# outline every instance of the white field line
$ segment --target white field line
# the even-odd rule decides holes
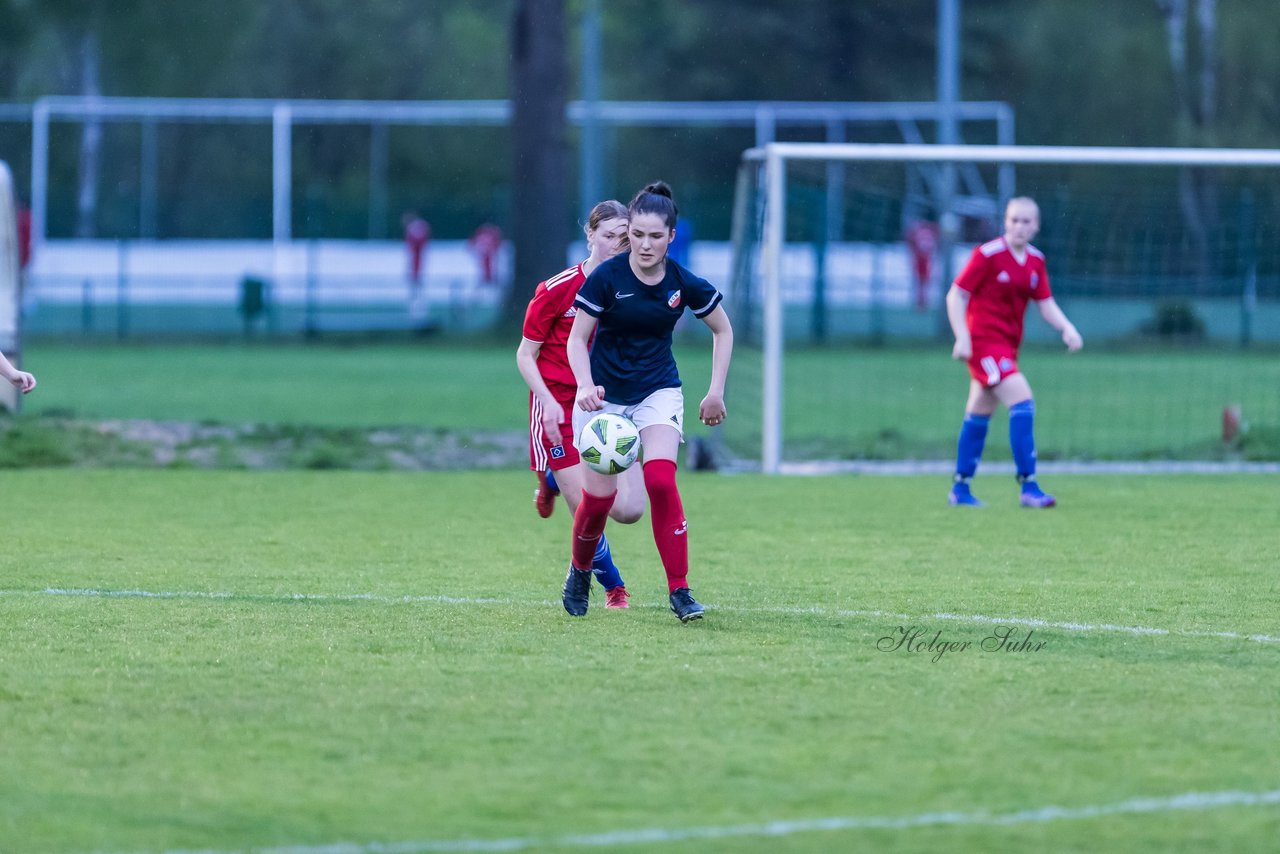
[[[802,833],[874,830],[908,830],[924,827],[953,826],[1006,826],[1104,818],[1116,815],[1197,811],[1233,807],[1262,807],[1280,805],[1280,789],[1260,792],[1231,791],[1186,793],[1170,797],[1140,797],[1113,803],[1077,807],[1047,806],[1011,812],[965,811],[932,812],[901,816],[851,816],[775,821],[751,824],[681,828],[653,828],[616,831],[598,834],[488,839],[427,840],[384,843],[340,842],[316,845],[292,845],[243,849],[168,850],[163,854],[431,854],[435,852],[501,852],[553,847],[611,848],[620,846],[661,844],[740,837],[786,837]]]
[[[1037,463],[1038,474],[1129,474],[1152,475],[1177,474],[1280,474],[1280,462],[1208,461],[1170,461],[1042,461]],[[797,476],[827,476],[841,474],[884,476],[950,475],[954,473],[955,460],[916,460],[898,461],[852,460],[834,461],[816,460],[780,463],[780,474]],[[982,474],[1015,474],[1016,470],[1012,462],[984,462],[981,467]],[[743,467],[748,471],[759,471],[759,463]]]
[[[1243,640],[1266,644],[1280,643],[1280,636],[1224,630],[1197,630],[1069,621],[1055,621],[1032,617],[996,616],[942,612],[912,615],[880,610],[858,610],[812,607],[760,607],[725,605],[708,605],[708,612],[717,611],[764,614],[787,614],[841,617],[867,617],[917,623],[926,619],[984,625],[1005,625],[1059,630],[1081,633],[1119,633],[1140,636],[1171,636]],[[241,594],[222,591],[150,591],[134,589],[46,588],[40,590],[0,589],[0,596],[50,596],[112,598],[219,600],[276,603],[303,602],[366,602],[381,604],[499,605],[521,607],[559,607],[561,603],[551,600],[520,600],[508,598],[462,597],[440,595],[392,596],[369,594]],[[632,608],[665,607],[636,603]]]

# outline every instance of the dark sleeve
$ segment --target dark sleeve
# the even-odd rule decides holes
[[[599,317],[609,306],[610,292],[603,264],[591,273],[580,288],[573,304],[593,317]]]
[[[711,313],[721,302],[723,298],[721,293],[708,281],[692,274],[681,268],[684,279],[682,285],[683,299],[685,304],[697,318],[702,319]]]

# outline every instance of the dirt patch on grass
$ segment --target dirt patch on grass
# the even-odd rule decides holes
[[[522,431],[461,433],[400,427],[367,429],[255,424],[234,425],[180,421],[130,420],[89,420],[53,417],[11,419],[0,423],[0,468],[53,467],[163,467],[226,469],[325,469],[418,471],[510,467],[527,461],[527,434]]]

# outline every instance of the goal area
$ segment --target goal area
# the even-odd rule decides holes
[[[951,359],[952,337],[943,306],[945,292],[975,246],[1002,234],[1004,206],[1011,196],[1030,196],[1041,208],[1041,229],[1032,243],[1046,255],[1053,295],[1086,340],[1084,350],[1068,355],[1057,333],[1029,306],[1019,363],[1037,398],[1037,444],[1042,464],[1165,461],[1173,468],[1205,462],[1271,465],[1280,460],[1280,150],[779,143],[744,151],[735,196],[731,273],[725,291],[737,339],[728,393],[732,416],[715,440],[725,461],[771,473],[873,469],[904,460],[917,468],[949,466],[968,391],[967,366]],[[985,458],[998,471],[1010,458],[1003,411],[994,416]]]

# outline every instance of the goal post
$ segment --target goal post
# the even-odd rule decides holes
[[[16,365],[21,365],[20,340],[20,251],[17,220],[17,211],[12,172],[4,161],[0,161],[0,350]],[[0,381],[0,405],[10,413],[16,413],[20,407],[21,393],[9,383]]]
[[[775,142],[743,152],[743,172],[755,181],[739,181],[739,194],[756,193],[758,205],[735,202],[735,215],[755,218],[755,226],[736,224],[731,286],[759,296],[745,310],[759,312],[759,467],[766,473],[786,472],[798,454],[788,453],[787,348],[795,334],[797,312],[810,300],[814,312],[823,311],[833,285],[815,279],[827,275],[855,308],[860,298],[873,321],[897,295],[907,268],[901,230],[912,204],[928,208],[940,227],[939,260],[929,320],[912,318],[916,344],[929,343],[938,354],[936,370],[947,370],[950,347],[940,296],[973,245],[1000,234],[998,215],[1009,194],[1037,197],[1045,216],[1038,245],[1046,250],[1055,294],[1067,310],[1087,293],[1109,324],[1120,323],[1105,301],[1127,294],[1126,312],[1141,302],[1157,316],[1185,303],[1194,316],[1196,297],[1222,297],[1204,311],[1234,299],[1241,344],[1253,336],[1266,345],[1280,344],[1280,324],[1274,316],[1280,270],[1280,169],[1280,150]],[[935,168],[935,175],[954,182],[957,169],[1017,169],[1017,181],[991,180],[995,188],[980,229],[954,209],[954,188],[936,180],[933,199],[911,198],[910,169]],[[1179,458],[1218,458],[1232,450],[1213,446],[1214,435],[1200,431],[1149,445],[1075,439],[1052,451],[1049,458],[1108,459],[1173,455]],[[817,230],[788,221],[808,212],[804,200],[816,196],[832,163],[877,174],[879,178],[846,177],[845,218],[853,224],[837,245],[804,239]],[[1137,323],[1129,334],[1091,334],[1090,324],[1074,318],[1088,342],[1100,341],[1114,364],[1142,366],[1168,361],[1161,355],[1125,360],[1124,351],[1194,343],[1156,331],[1144,339]],[[1246,410],[1267,430],[1280,427],[1276,388]],[[1197,353],[1217,357],[1226,350],[1220,331],[1211,330],[1201,349],[1181,352],[1193,364]],[[885,213],[861,218],[857,212],[871,194],[880,192]],[[803,391],[808,400],[831,401],[841,390],[834,383],[829,388]],[[838,261],[842,254],[862,266],[842,283]],[[852,347],[871,338],[865,329],[846,333]],[[1090,212],[1093,221],[1068,220],[1071,207]],[[1182,418],[1170,396],[1167,411],[1150,417]],[[858,449],[835,448],[837,459],[858,458]],[[912,341],[912,332],[890,330],[889,339]],[[1259,298],[1267,304],[1263,323],[1254,322]],[[1197,400],[1193,418],[1202,420],[1209,405]],[[1233,403],[1234,388],[1220,392],[1224,407]],[[931,457],[944,458],[935,435]],[[799,453],[811,471],[814,452]],[[950,377],[957,389],[963,384],[962,371]],[[1028,333],[1039,323],[1039,318],[1027,318]],[[809,170],[798,182],[792,173]],[[900,178],[883,179],[895,169]]]

